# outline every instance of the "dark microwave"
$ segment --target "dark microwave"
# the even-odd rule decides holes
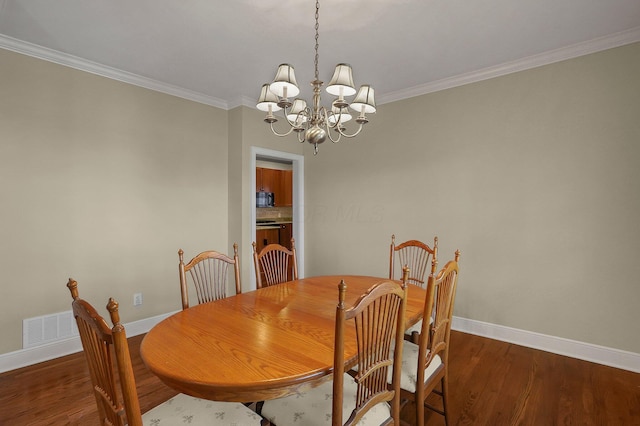
[[[275,205],[275,200],[274,193],[261,191],[256,193],[256,207],[274,207]]]

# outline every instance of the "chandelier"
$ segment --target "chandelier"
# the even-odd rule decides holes
[[[318,59],[319,0],[316,0],[315,23],[315,77],[311,84],[313,88],[313,96],[312,105],[308,106],[306,101],[296,97],[300,92],[295,77],[293,65],[281,64],[278,68],[274,81],[270,84],[263,84],[257,105],[258,109],[267,113],[264,121],[268,123],[273,133],[278,136],[283,137],[295,132],[300,143],[307,141],[314,146],[314,156],[318,151],[318,145],[323,143],[327,138],[334,143],[338,142],[342,136],[349,138],[354,137],[360,133],[363,127],[368,121],[365,113],[375,113],[374,89],[369,85],[362,85],[357,92],[355,99],[349,104],[344,98],[356,94],[352,73],[352,69],[350,65],[343,63],[337,64],[333,76],[325,90],[330,94],[336,96],[330,110],[320,104],[322,81],[319,80]],[[282,133],[278,132],[273,125],[279,119],[272,113],[283,110],[283,117],[289,126],[288,130]],[[354,121],[359,125],[353,133],[348,134],[344,124],[353,118],[348,109],[349,107],[359,114]],[[295,97],[292,103],[288,97]],[[331,129],[337,134],[332,136]]]

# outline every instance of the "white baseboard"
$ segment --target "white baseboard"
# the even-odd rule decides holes
[[[20,350],[0,355],[0,373],[35,364],[63,356],[82,351],[82,346],[79,337],[74,337],[38,346]],[[153,326],[174,313],[172,312],[125,324],[124,323],[128,337],[134,336],[148,332]]]
[[[640,373],[640,354],[557,337],[513,328],[459,317],[453,317],[452,329],[467,333],[520,345],[622,369]],[[24,349],[0,355],[0,373],[31,365],[81,351],[82,347],[79,338],[72,338],[28,349]],[[148,332],[153,326],[174,313],[173,312],[125,324],[128,336],[134,336]]]
[[[463,332],[545,351],[635,372],[640,372],[640,354],[567,339],[508,327],[454,316],[452,323],[452,329]]]

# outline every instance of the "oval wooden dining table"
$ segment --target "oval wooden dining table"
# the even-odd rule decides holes
[[[140,354],[147,367],[167,385],[182,393],[211,400],[245,402],[259,401],[290,395],[316,385],[331,377],[333,365],[334,331],[339,282],[343,278],[347,286],[346,307],[353,305],[360,295],[383,278],[359,276],[320,276],[296,280],[194,306],[174,314],[159,323],[148,332],[141,343]],[[405,318],[407,328],[417,322],[422,315],[426,290],[409,283]],[[345,359],[354,361],[357,353],[353,328],[345,330]]]

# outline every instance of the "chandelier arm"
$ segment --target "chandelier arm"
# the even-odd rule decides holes
[[[328,111],[325,107],[320,107],[319,116],[320,126],[325,128],[327,136],[331,142],[336,143],[340,142],[340,137],[342,136],[338,131],[338,137],[334,139],[331,135],[331,129],[338,129],[339,120],[337,120],[335,124],[331,126],[329,119],[329,115],[332,115],[335,120],[335,115],[332,111]],[[316,154],[319,148],[316,145]]]
[[[329,118],[329,114],[334,114],[328,111],[325,107],[321,106],[318,111],[318,119],[320,127],[324,127],[326,130],[326,134],[330,141],[334,143],[339,142],[341,136],[339,133],[337,138],[335,140],[331,135],[331,129],[335,129],[338,123],[334,125],[330,125]],[[316,154],[317,152],[317,145],[316,147]]]
[[[288,131],[284,133],[280,133],[275,130],[273,123],[269,123],[271,130],[275,136],[284,137],[289,135],[294,131],[295,127],[290,127]]]
[[[338,129],[337,127],[327,125],[327,135],[328,137],[334,144],[339,142],[342,134],[340,134],[342,133],[338,130],[338,136],[335,140],[331,135],[332,131],[331,133],[330,129]]]
[[[299,117],[304,117],[305,115],[308,119],[310,117],[310,113],[306,112],[308,111],[308,107],[301,111],[296,115],[296,121],[292,121],[289,119],[286,107],[284,108],[283,109],[283,113],[284,117],[287,122],[292,128],[302,129],[306,126],[301,125],[297,125],[296,123]]]
[[[317,103],[317,108],[316,106],[318,124],[319,125],[324,127],[326,122],[328,128],[328,112],[326,107],[320,105],[320,98],[318,94]]]
[[[330,132],[327,132],[328,137],[331,142],[334,143],[334,144],[339,142],[341,138],[341,135],[338,131],[338,135],[337,139],[335,139],[332,137]]]
[[[340,127],[336,127],[336,129],[340,135],[341,135],[347,138],[352,138],[356,136],[360,133],[363,128],[363,123],[360,123],[357,131],[354,131],[356,132],[352,134],[348,134],[343,131]]]

